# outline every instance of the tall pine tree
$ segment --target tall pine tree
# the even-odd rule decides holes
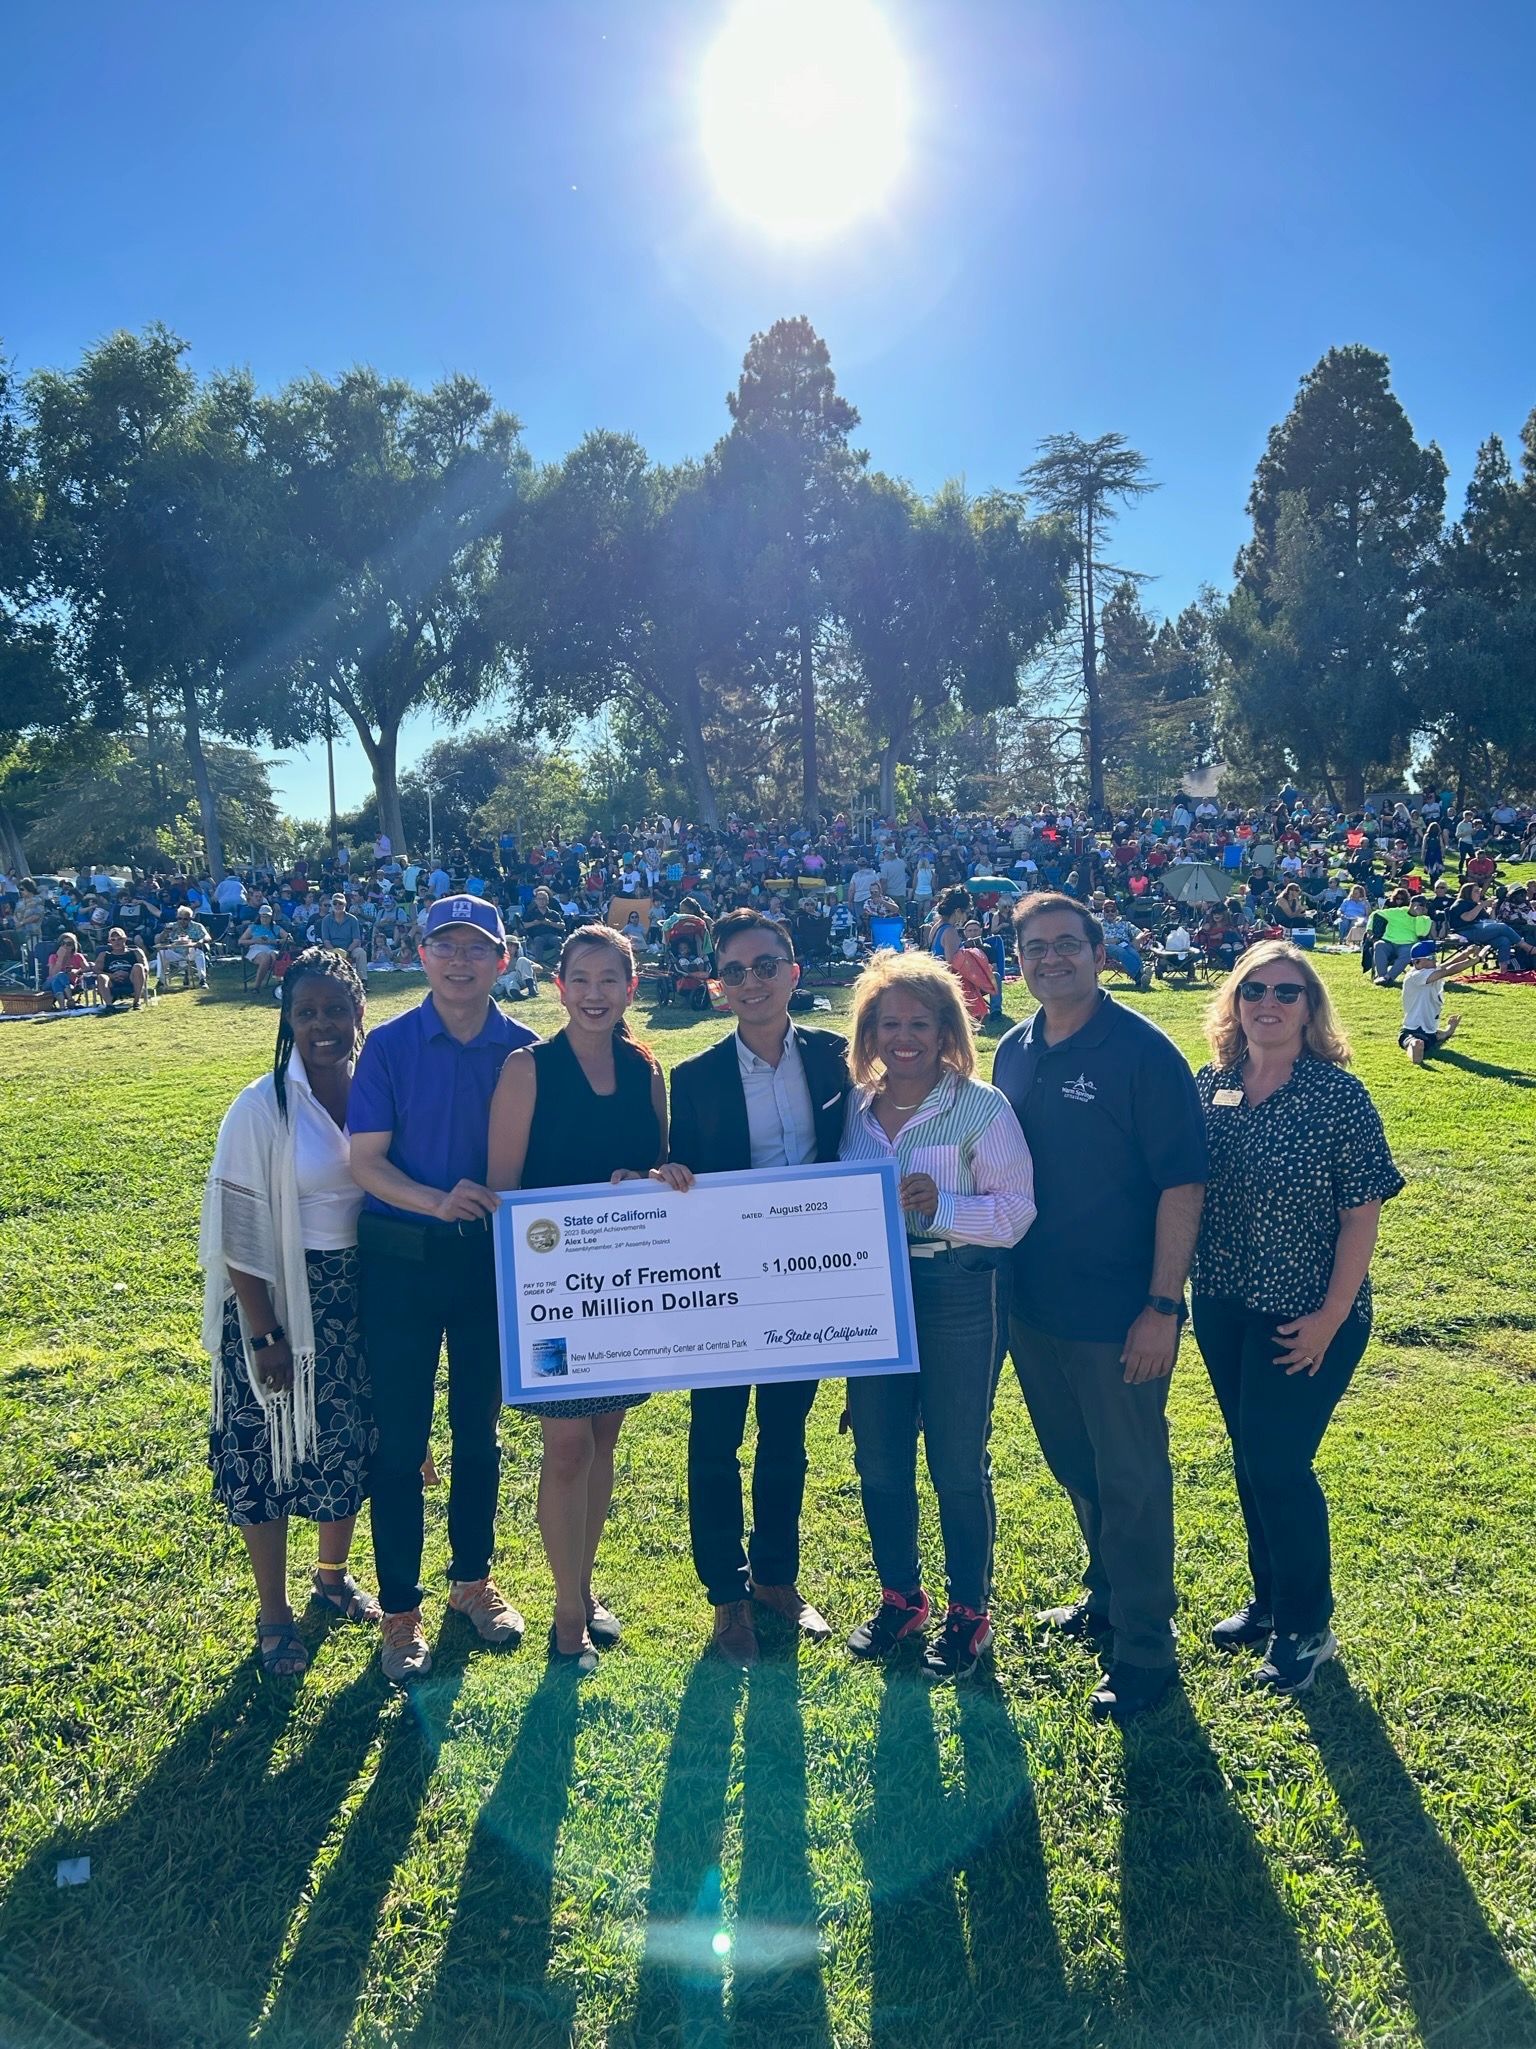
[[[1387,357],[1360,345],[1330,350],[1306,377],[1287,418],[1272,430],[1248,502],[1254,533],[1237,560],[1238,583],[1224,626],[1230,669],[1225,715],[1233,746],[1263,775],[1294,775],[1352,806],[1360,804],[1367,786],[1400,774],[1418,718],[1411,636],[1432,572],[1444,505],[1446,465],[1436,445],[1420,446],[1390,383]]]

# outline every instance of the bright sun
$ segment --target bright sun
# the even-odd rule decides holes
[[[772,235],[807,241],[833,234],[880,203],[905,162],[909,106],[906,70],[888,24],[872,0],[738,0],[706,60],[703,79],[703,144],[714,175],[727,203]]]

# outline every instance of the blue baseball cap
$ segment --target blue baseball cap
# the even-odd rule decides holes
[[[423,938],[429,938],[449,926],[470,926],[483,932],[501,945],[505,945],[505,933],[501,916],[496,905],[481,897],[461,894],[441,897],[430,906],[423,924]]]
[[[1436,947],[1432,942],[1426,940],[1415,943],[1410,949],[1409,956],[1410,960],[1434,960],[1436,956]]]

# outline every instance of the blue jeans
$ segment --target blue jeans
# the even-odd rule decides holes
[[[1492,945],[1495,949],[1500,969],[1509,968],[1516,936],[1512,929],[1498,920],[1485,919],[1470,927],[1462,928],[1462,935],[1469,941],[1476,941]]]
[[[1118,965],[1138,984],[1143,974],[1144,964],[1138,951],[1128,942],[1105,944],[1106,957]]]
[[[1372,956],[1374,972],[1377,977],[1391,981],[1409,965],[1413,942],[1393,942],[1383,939],[1375,942]]]
[[[924,1436],[928,1469],[938,1500],[949,1602],[984,1611],[990,1598],[995,1522],[989,1443],[994,1393],[1006,1343],[1010,1276],[1000,1252],[961,1246],[932,1258],[913,1258],[911,1267],[920,1369],[917,1374],[866,1376],[848,1381],[848,1404],[865,1516],[881,1587],[910,1596],[921,1586],[916,1451],[919,1426]]]
[[[1309,1636],[1325,1628],[1333,1611],[1328,1506],[1312,1464],[1334,1410],[1349,1385],[1370,1338],[1370,1319],[1350,1316],[1331,1343],[1316,1374],[1289,1374],[1276,1363],[1278,1325],[1291,1319],[1248,1310],[1238,1303],[1196,1296],[1192,1306],[1193,1329],[1231,1440],[1255,1603],[1272,1617],[1279,1633]]]

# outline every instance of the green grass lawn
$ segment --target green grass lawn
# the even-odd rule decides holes
[[[1191,1343],[1172,1390],[1185,1692],[1127,1734],[1088,1720],[1089,1655],[1039,1642],[1032,1611],[1073,1590],[1076,1528],[1043,1467],[1011,1377],[1001,1385],[994,1447],[1000,1496],[998,1683],[957,1693],[854,1666],[838,1648],[780,1647],[745,1678],[705,1654],[709,1619],[686,1553],[683,1396],[657,1397],[627,1422],[599,1585],[627,1621],[626,1641],[578,1691],[539,1655],[552,1597],[534,1522],[537,1428],[509,1415],[498,1575],[531,1618],[528,1647],[498,1657],[430,1617],[435,1673],[409,1701],[380,1682],[368,1632],[315,1629],[303,1686],[262,1689],[250,1658],[254,1603],[241,1544],[209,1499],[194,1218],[219,1116],[270,1056],[274,1011],[223,987],[120,1017],[0,1028],[0,1814],[0,2044],[352,2046],[687,2045],[687,2049],[1107,2044],[1122,2049],[1409,2043],[1536,2049],[1536,1614],[1536,1303],[1532,1294],[1536,991],[1483,986],[1457,996],[1467,1024],[1448,1057],[1416,1073],[1395,1046],[1399,1006],[1343,959],[1324,961],[1409,1186],[1385,1213],[1375,1341],[1320,1460],[1334,1508],[1341,1655],[1303,1704],[1252,1696],[1204,1635],[1246,1592],[1226,1440]],[[844,1633],[874,1596],[848,1441],[829,1385],[815,1407],[802,1583]],[[1135,1000],[1197,1055],[1200,995],[1162,990]],[[666,1012],[642,1021],[668,1064],[722,1028]],[[442,1492],[429,1496],[429,1568],[445,1564]],[[59,1890],[56,1862],[89,1855],[90,1883]],[[298,1530],[295,1589],[307,1583],[314,1532]]]

